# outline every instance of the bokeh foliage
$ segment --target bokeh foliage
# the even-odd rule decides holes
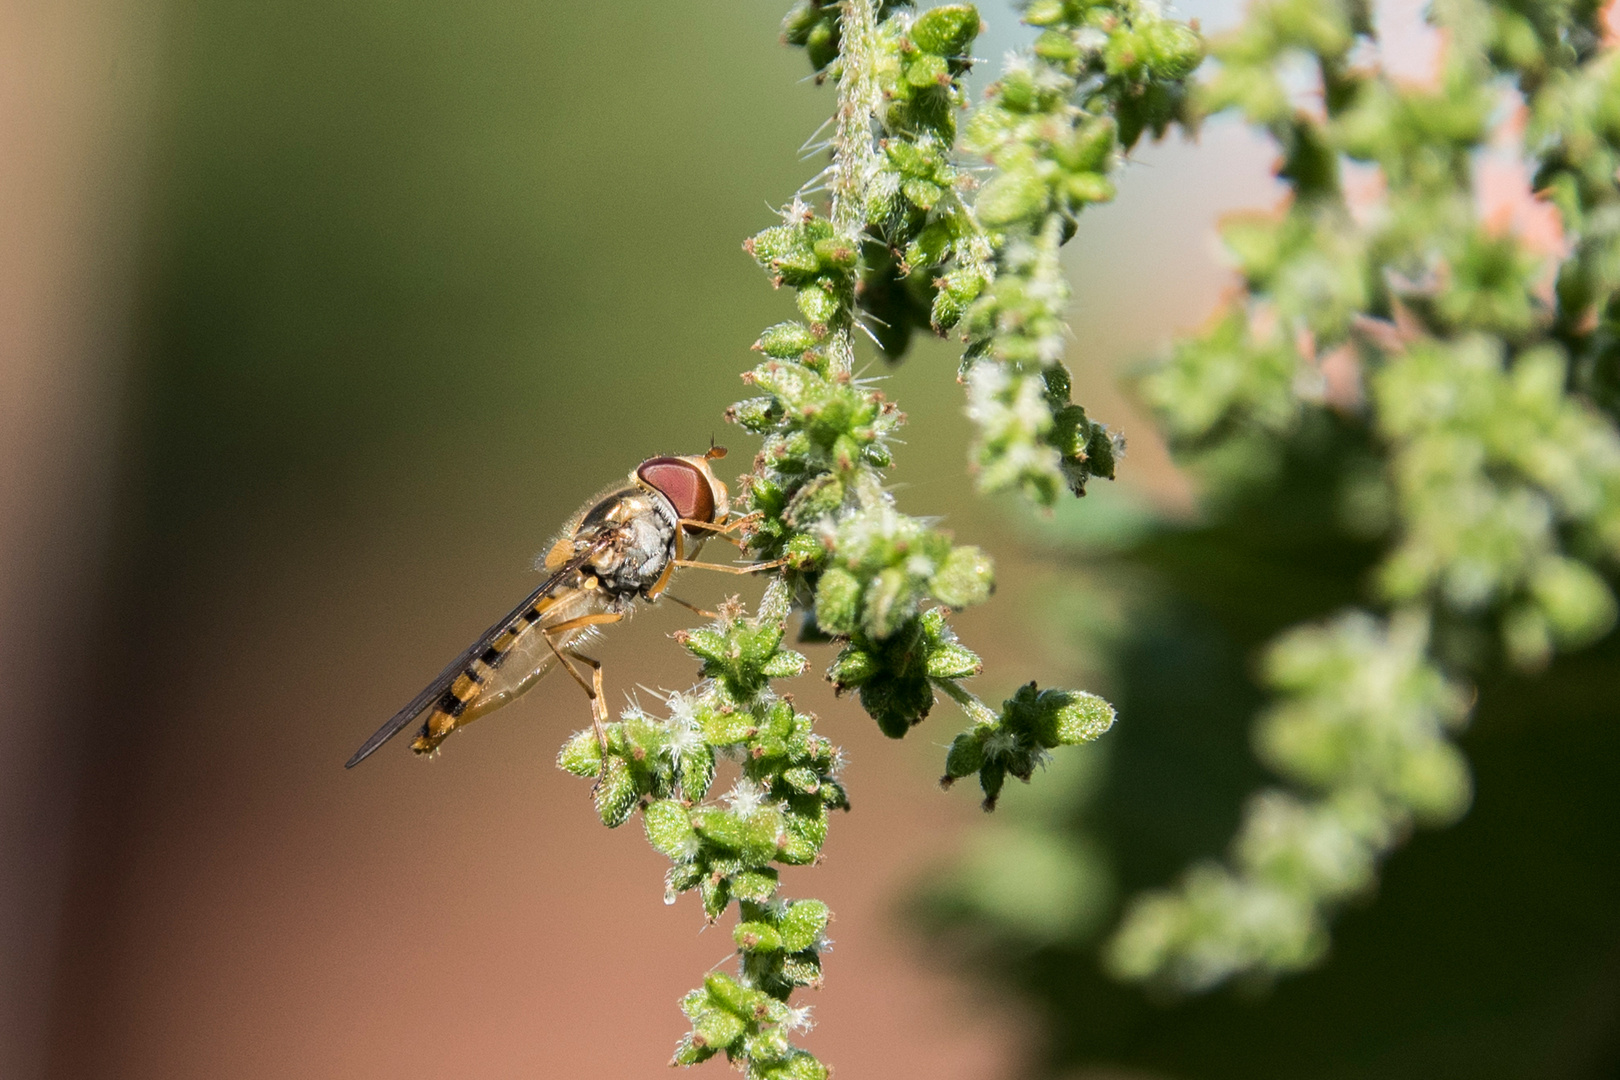
[[[1388,971],[1359,970],[1328,930],[1336,913],[1373,897],[1380,861],[1421,827],[1454,824],[1477,798],[1512,817],[1611,783],[1614,761],[1574,761],[1570,792],[1515,783],[1489,794],[1453,740],[1470,717],[1520,716],[1554,700],[1570,713],[1548,721],[1550,745],[1590,746],[1611,690],[1601,658],[1554,659],[1569,650],[1612,652],[1620,442],[1606,389],[1616,285],[1611,209],[1616,203],[1613,59],[1595,6],[1436,2],[1429,14],[1446,34],[1432,81],[1398,81],[1378,67],[1370,8],[1319,0],[1258,2],[1238,29],[1213,43],[1216,66],[1197,95],[1202,109],[1234,109],[1273,138],[1291,198],[1274,213],[1237,216],[1222,229],[1244,289],[1203,334],[1181,342],[1140,388],[1205,486],[1206,524],[1159,531],[1120,554],[1121,581],[1148,572],[1115,648],[1124,699],[1138,700],[1137,723],[1182,730],[1197,717],[1225,727],[1252,716],[1255,755],[1291,785],[1256,792],[1254,763],[1215,756],[1201,785],[1236,780],[1216,821],[1167,827],[1165,806],[1132,805],[1133,764],[1174,773],[1169,744],[1132,762],[1132,735],[1121,734],[1111,782],[1070,803],[1031,806],[1027,832],[1078,852],[1089,829],[1112,833],[1121,884],[1134,893],[1101,953],[1112,977],[1145,984],[1147,996],[1102,981],[1081,943],[1098,935],[1099,860],[1069,886],[1087,916],[1059,930],[1021,921],[973,888],[935,890],[934,913],[982,942],[1027,943],[1075,966],[989,964],[1051,1004],[1052,1066],[1100,1058],[1195,1075],[1333,1075],[1378,1061],[1379,1075],[1416,1075],[1442,1059],[1460,1075],[1596,1075],[1615,1066],[1616,1024],[1579,1019],[1614,992],[1615,920],[1580,905],[1613,908],[1615,873],[1603,859],[1604,821],[1572,826],[1597,845],[1533,889],[1572,887],[1581,898],[1542,899],[1567,917],[1552,934],[1530,910],[1483,935],[1457,982],[1436,995],[1437,959],[1412,934],[1435,931],[1435,916],[1398,923],[1381,899],[1371,916],[1408,951],[1355,941],[1438,999],[1405,1005],[1417,1030],[1439,1042],[1477,1036],[1493,1053],[1444,1059],[1400,1029],[1367,1030],[1359,1047],[1323,1034],[1341,1012],[1389,1007]],[[1236,674],[1205,671],[1207,699],[1174,701],[1144,680],[1140,652],[1190,673],[1207,657],[1175,654],[1174,637],[1226,655]],[[1515,205],[1485,213],[1481,160],[1503,150],[1526,161]],[[1192,868],[1158,867],[1173,887],[1144,879],[1132,829],[1154,821]],[[1150,1003],[1231,983],[1265,997],[1259,1006],[1232,996],[1158,1012]],[[1519,833],[1478,808],[1461,828],[1522,856]],[[1504,951],[1527,963],[1540,946],[1567,982],[1504,969]],[[1216,1015],[1252,1039],[1268,1023],[1263,1050],[1209,1029]],[[1472,887],[1483,894],[1506,866],[1483,859]],[[1157,637],[1152,611],[1180,608],[1170,640]],[[1502,1029],[1483,1036],[1494,1001],[1512,999]],[[1323,1052],[1282,1065],[1296,1034]],[[1275,979],[1319,966],[1332,953],[1327,971],[1273,987]],[[1532,1029],[1551,1015],[1568,1045]],[[1429,877],[1431,906],[1457,900]],[[1575,799],[1572,814],[1613,813]]]
[[[1193,527],[1147,526],[1127,502],[1093,499],[1037,533],[1071,575],[1046,613],[1053,632],[1087,653],[1112,657],[1105,689],[1122,716],[1105,741],[1004,799],[984,840],[922,881],[931,953],[957,956],[963,972],[1030,1008],[1039,1034],[1032,1075],[1066,1076],[1082,1066],[1197,1078],[1609,1076],[1620,1062],[1620,1032],[1609,1004],[1620,987],[1620,866],[1608,855],[1620,841],[1620,641],[1613,635],[1527,679],[1502,668],[1478,678],[1478,706],[1458,741],[1474,776],[1475,798],[1466,818],[1449,829],[1418,832],[1385,866],[1375,889],[1354,896],[1335,925],[1326,963],[1268,986],[1245,981],[1208,995],[1166,997],[1106,974],[1098,955],[1126,900],[1226,851],[1250,796],[1268,778],[1251,745],[1251,727],[1269,698],[1254,656],[1292,625],[1357,601],[1380,548],[1345,532],[1335,492],[1366,466],[1367,433],[1328,414],[1308,423],[1281,445],[1272,472]],[[1105,518],[1120,522],[1117,537],[1105,535]]]

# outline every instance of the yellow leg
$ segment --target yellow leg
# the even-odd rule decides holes
[[[543,636],[548,646],[564,667],[589,697],[594,693],[591,686],[569,661],[568,657],[557,645],[548,632],[544,632]]]
[[[715,538],[722,539],[739,547],[743,546],[742,542],[730,534],[744,525],[760,517],[761,513],[757,511],[752,513],[735,518],[723,525],[691,519],[679,519],[679,524],[687,529],[708,533]]]
[[[671,594],[664,594],[668,599],[705,618],[715,619],[719,617],[716,612],[706,610]]]
[[[788,561],[785,557],[773,561],[742,566],[733,566],[681,559],[672,560],[674,566],[686,568],[699,568],[740,575],[750,574],[783,566]]]
[[[551,635],[564,633],[587,626],[608,624],[622,620],[622,615],[607,613],[580,616],[560,623],[545,630],[545,640],[561,662],[586,693],[591,702],[593,725],[601,753],[603,772],[599,774],[596,787],[599,787],[606,768],[608,745],[605,728],[606,714],[602,668],[601,663],[572,649],[560,649]],[[592,681],[588,685],[583,677],[569,662],[571,658],[592,668]]]
[[[568,655],[591,668],[593,687],[587,689],[592,705],[593,724],[601,752],[602,768],[592,789],[593,795],[599,789],[606,774],[608,747],[605,729],[606,715],[603,671],[601,663],[570,648]]]

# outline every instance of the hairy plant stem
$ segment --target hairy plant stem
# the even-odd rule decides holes
[[[844,0],[842,18],[841,71],[837,88],[837,119],[833,152],[833,179],[829,215],[838,232],[855,237],[865,228],[865,188],[877,167],[877,155],[873,140],[873,127],[883,98],[876,74],[876,27],[873,0]]]
[[[993,725],[999,722],[998,714],[987,706],[975,695],[961,686],[955,680],[936,679],[934,685],[959,705],[966,714],[976,723]]]
[[[838,83],[829,216],[837,234],[858,244],[866,226],[866,190],[879,165],[873,134],[883,96],[876,76],[877,30],[873,0],[843,0],[841,21],[840,72]],[[847,322],[835,329],[833,341],[829,343],[830,376],[847,378],[854,370],[853,323]]]

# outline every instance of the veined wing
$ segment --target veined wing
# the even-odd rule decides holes
[[[504,668],[507,656],[519,643],[524,645],[525,660],[514,657],[514,669],[533,657],[534,646],[550,651],[537,629],[552,605],[553,595],[602,547],[602,540],[557,568],[544,582],[507,616],[495,623],[404,707],[376,731],[344,765],[353,768],[434,706],[455,718],[460,716],[486,690],[486,684]]]

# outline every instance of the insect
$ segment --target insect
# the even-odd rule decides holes
[[[574,516],[544,558],[545,581],[507,616],[493,625],[357,750],[345,765],[352,768],[422,716],[423,720],[411,748],[419,754],[433,753],[450,733],[518,698],[561,664],[589,697],[597,738],[606,747],[602,665],[575,647],[599,628],[626,619],[639,600],[655,601],[664,593],[675,568],[701,567],[732,573],[751,573],[780,563],[726,566],[691,560],[710,536],[728,537],[749,518],[731,518],[727,488],[712,472],[711,462],[725,455],[725,448],[713,447],[705,455],[648,458],[630,474],[628,484],[599,496]]]

